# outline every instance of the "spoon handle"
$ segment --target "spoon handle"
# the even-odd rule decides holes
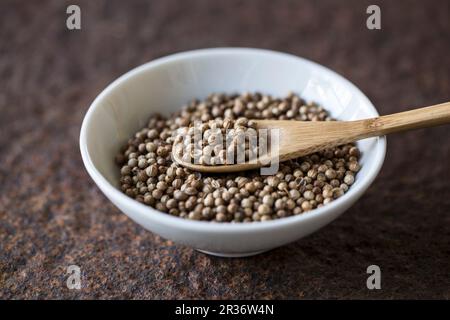
[[[396,132],[404,131],[423,128],[441,125],[450,123],[450,102],[446,102],[441,104],[431,106],[393,114],[359,121],[363,126],[362,132],[360,132],[361,136],[368,137],[378,136]]]

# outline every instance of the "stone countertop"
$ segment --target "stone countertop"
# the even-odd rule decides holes
[[[364,91],[383,114],[450,100],[450,16],[448,0],[420,2],[377,1],[382,13],[382,30],[366,29],[366,9],[371,1],[237,1],[76,1],[82,12],[82,30],[70,31],[65,27],[66,7],[73,2],[57,1],[0,1],[0,299],[43,298],[87,299],[92,298],[200,299],[245,298],[251,299],[346,298],[450,298],[450,126],[389,136],[387,157],[381,173],[367,193],[339,219],[305,239],[251,258],[231,259],[211,257],[153,235],[128,219],[104,197],[85,171],[79,152],[78,137],[82,119],[91,101],[111,81],[131,68],[163,55],[196,48],[227,46],[263,47],[291,53],[311,59],[335,70],[351,80]],[[381,267],[382,290],[366,289],[366,268],[373,263]],[[81,290],[68,290],[66,268],[73,264],[81,267]]]

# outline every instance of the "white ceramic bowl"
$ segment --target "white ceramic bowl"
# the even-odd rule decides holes
[[[354,184],[344,196],[323,207],[301,215],[289,217],[273,221],[237,224],[191,221],[168,215],[129,198],[119,190],[119,169],[114,162],[114,156],[131,135],[144,126],[152,112],[158,112],[168,115],[193,98],[203,98],[213,92],[232,92],[257,91],[283,97],[290,89],[308,100],[317,102],[330,111],[333,116],[341,120],[350,120],[378,116],[377,111],[365,95],[347,80],[326,68],[310,61],[287,54],[264,50],[239,48],[218,48],[191,51],[172,55],[158,59],[131,70],[108,86],[92,103],[83,121],[80,137],[80,147],[83,161],[89,174],[101,190],[118,208],[141,226],[163,237],[214,255],[233,257],[253,255],[292,242],[310,234],[334,220],[357,200],[374,180],[384,161],[386,142],[384,137],[367,139],[358,143],[362,153],[362,167]]]

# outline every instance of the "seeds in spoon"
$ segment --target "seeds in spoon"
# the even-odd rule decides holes
[[[192,162],[203,165],[218,165],[242,163],[257,159],[262,153],[258,144],[259,137],[255,129],[256,125],[254,121],[249,121],[246,117],[241,117],[236,120],[230,118],[210,120],[205,123],[195,123],[187,129],[182,128],[174,138],[177,144],[175,147],[179,157],[181,157],[183,161]]]

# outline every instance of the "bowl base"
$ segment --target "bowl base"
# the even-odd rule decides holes
[[[257,255],[267,251],[269,250],[264,250],[251,252],[237,253],[227,253],[217,252],[213,252],[197,249],[196,250],[198,251],[206,254],[220,257],[233,258],[247,257]]]

